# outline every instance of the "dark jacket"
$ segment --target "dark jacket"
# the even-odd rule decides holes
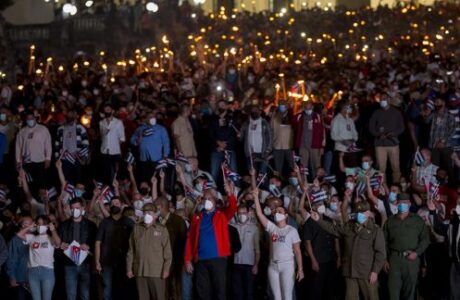
[[[27,273],[28,267],[27,267],[29,255],[29,245],[24,244],[23,240],[16,236],[15,236],[8,242],[8,258],[6,264],[6,272],[10,280],[13,279],[17,281],[15,282],[22,283],[27,282]]]
[[[182,269],[183,265],[183,255],[185,248],[185,244],[187,236],[187,227],[185,222],[183,218],[175,214],[170,213],[165,225],[168,231],[171,247],[173,258],[171,269],[172,274],[174,272],[181,274]]]
[[[313,112],[311,117],[312,119],[312,132],[311,149],[317,149],[324,148],[326,140],[325,139],[325,130],[321,116],[317,112]],[[302,146],[302,140],[304,124],[305,113],[303,112],[296,115],[295,120],[295,148],[298,149]]]
[[[96,236],[97,228],[94,222],[91,221],[84,217],[80,223],[80,239],[79,243],[88,245],[90,248],[90,252],[94,251],[95,240]],[[58,229],[58,233],[60,238],[63,243],[69,244],[73,242],[74,238],[73,239],[74,225],[75,223],[72,218],[71,218],[61,223]],[[91,255],[85,259],[84,263],[89,263]],[[72,263],[70,259],[66,260],[68,264]]]
[[[392,107],[387,110],[381,108],[377,110],[373,113],[369,122],[369,130],[371,134],[375,137],[375,146],[395,146],[399,144],[398,136],[404,132],[405,128],[404,121],[402,115],[400,111]],[[390,133],[394,136],[387,138],[379,138],[384,133]]]
[[[318,221],[318,224],[329,233],[344,240],[344,245],[342,255],[342,270],[343,276],[351,278],[363,279],[367,280],[370,273],[374,272],[378,274],[383,266],[386,258],[386,252],[384,236],[382,230],[370,218],[363,227],[358,226],[353,220],[341,226],[322,220]]]
[[[273,134],[270,125],[266,120],[262,118],[262,154],[269,154],[272,152],[273,142]],[[241,132],[241,138],[244,144],[244,148],[245,154],[248,158],[250,155],[251,151],[249,147],[250,144],[248,140],[249,136],[249,121],[247,121],[242,125]]]
[[[452,260],[457,263],[460,263],[460,236],[459,232],[460,228],[460,221],[459,217],[455,214],[452,216],[449,225],[443,223],[439,216],[435,214],[435,211],[429,213],[433,216],[433,228],[435,232],[442,235],[447,236],[449,244],[449,254]]]

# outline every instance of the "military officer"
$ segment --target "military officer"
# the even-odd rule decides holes
[[[411,203],[409,194],[400,194],[398,206],[398,214],[390,217],[384,225],[384,232],[389,258],[384,267],[389,274],[388,283],[390,300],[409,299],[414,299],[420,262],[419,256],[424,253],[429,244],[429,234],[427,226],[421,217],[409,211]]]
[[[312,212],[311,217],[324,229],[331,234],[344,240],[344,247],[342,253],[342,271],[346,284],[346,300],[354,300],[359,299],[360,291],[365,300],[374,300],[379,299],[377,282],[378,280],[378,274],[382,268],[386,258],[385,242],[382,230],[376,225],[371,217],[370,208],[369,204],[365,202],[360,202],[356,205],[354,217],[342,226],[321,220],[317,212]]]

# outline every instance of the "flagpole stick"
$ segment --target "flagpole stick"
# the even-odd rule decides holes
[[[259,188],[259,187],[264,180],[267,174],[266,172],[264,175],[257,185],[256,189],[257,188]]]
[[[224,167],[224,163],[223,164],[222,162],[221,167],[223,178],[223,182],[225,186],[225,184],[226,179]]]

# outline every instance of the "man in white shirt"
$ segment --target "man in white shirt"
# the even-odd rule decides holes
[[[111,184],[113,180],[113,177],[117,171],[121,157],[121,143],[125,142],[125,133],[124,126],[121,120],[118,119],[113,116],[113,108],[111,104],[105,104],[103,109],[104,119],[99,122],[100,133],[101,135],[101,149],[103,170],[102,183]]]
[[[52,154],[51,137],[49,131],[45,126],[38,124],[33,112],[29,110],[26,114],[25,126],[18,133],[16,141],[16,163],[18,169],[23,168],[30,176],[34,184],[35,188],[45,188],[45,170],[49,168]]]

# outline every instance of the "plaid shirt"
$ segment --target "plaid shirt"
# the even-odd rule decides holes
[[[454,135],[456,128],[456,124],[455,117],[447,111],[442,112],[444,113],[437,112],[431,115],[428,121],[431,121],[431,127],[430,134],[429,147],[433,149],[442,139],[447,145],[450,137]]]

